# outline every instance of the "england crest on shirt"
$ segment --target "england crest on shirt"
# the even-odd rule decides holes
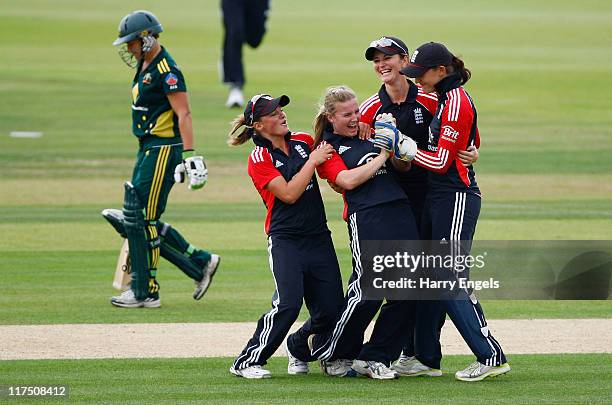
[[[304,150],[301,145],[295,145],[295,150],[299,153],[302,158],[307,158],[308,156],[306,152]]]
[[[423,116],[422,111],[420,107],[414,109],[414,113],[415,123],[418,124],[423,124],[424,120],[423,121]]]

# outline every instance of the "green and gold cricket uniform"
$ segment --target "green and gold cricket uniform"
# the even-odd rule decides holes
[[[186,92],[186,84],[181,71],[163,46],[160,52],[145,70],[137,72],[133,80],[132,95],[132,132],[139,140],[140,145],[136,163],[133,174],[132,182],[138,191],[141,201],[145,204],[146,220],[156,220],[164,211],[168,195],[173,184],[173,174],[175,166],[181,162],[182,144],[178,123],[178,118],[172,109],[167,94],[175,92]]]
[[[142,72],[139,64],[132,86],[132,131],[139,141],[139,148],[132,176],[132,182],[144,211],[144,226],[148,243],[149,295],[157,295],[159,287],[155,279],[157,266],[160,254],[160,234],[165,225],[158,221],[165,209],[169,193],[174,183],[174,169],[182,160],[183,147],[178,124],[178,118],[172,109],[167,95],[176,92],[186,92],[186,84],[182,73],[168,52],[162,47],[160,52]],[[172,228],[172,240],[177,239],[182,240],[181,249],[175,248],[178,254],[191,256],[195,250]],[[189,276],[197,280],[202,278],[201,270],[186,272]],[[207,262],[210,258],[208,252],[198,251]],[[178,266],[184,271],[183,266]]]

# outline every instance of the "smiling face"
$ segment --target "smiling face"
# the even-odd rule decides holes
[[[358,124],[360,116],[358,103],[356,97],[343,102],[337,102],[335,105],[335,113],[327,115],[327,118],[332,125],[335,133],[342,136],[347,136],[349,137],[356,136],[358,132]]]
[[[286,116],[280,105],[271,113],[262,117],[253,124],[254,129],[260,134],[266,137],[272,137],[285,136],[289,130],[288,128]]]
[[[380,51],[376,51],[372,60],[374,70],[380,80],[385,84],[391,84],[399,80],[405,80],[405,78],[400,72],[403,68],[407,66],[409,62],[407,55],[402,55],[398,54],[392,55],[387,55]]]

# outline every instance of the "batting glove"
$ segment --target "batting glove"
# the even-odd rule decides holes
[[[186,176],[189,180],[188,188],[191,190],[201,189],[206,183],[208,175],[208,171],[202,156],[193,156],[196,154],[192,149],[187,151],[183,151],[183,159],[182,163],[178,164],[175,169],[174,176],[175,182],[184,183]]]
[[[418,149],[415,141],[401,133],[391,122],[377,121],[375,123],[375,144],[379,147],[393,153],[397,159],[409,162],[414,159]],[[380,117],[383,115],[391,115],[389,114],[382,114],[378,116]]]
[[[397,136],[398,131],[396,127],[396,121],[392,114],[387,113],[377,115],[374,125],[375,134],[374,141],[376,146],[391,153],[394,153]]]
[[[383,150],[393,153],[395,149],[395,144],[396,136],[395,132],[398,131],[393,127],[387,127],[385,123],[375,122],[375,131],[374,142],[375,146]]]

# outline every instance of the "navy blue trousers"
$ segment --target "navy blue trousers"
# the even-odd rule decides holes
[[[310,354],[307,345],[307,339],[310,334],[324,333],[333,326],[336,316],[343,304],[343,295],[341,275],[331,236],[329,232],[311,236],[295,236],[271,235],[268,240],[269,260],[276,287],[271,309],[259,319],[255,332],[232,366],[237,370],[255,365],[264,365],[281,344],[298,316],[304,300],[310,314],[310,319],[295,333],[289,337],[288,342],[291,353],[303,361],[309,361]]]
[[[422,220],[425,202],[425,197],[427,193],[427,187],[421,187],[414,189],[410,189],[403,187],[408,197],[417,228],[420,234]],[[414,343],[414,326],[408,329],[407,336],[402,352],[408,356],[415,356]],[[415,308],[415,317],[418,316]],[[415,305],[419,305],[416,302]]]
[[[232,84],[241,88],[245,82],[245,78],[242,57],[242,49],[244,42],[253,48],[257,48],[262,41],[266,31],[266,23],[269,6],[269,0],[221,0],[221,6],[224,31],[223,54],[222,58],[223,64],[223,82]]]
[[[447,313],[465,341],[481,363],[491,366],[501,365],[507,361],[500,345],[490,332],[481,306],[474,294],[469,291],[456,291],[459,295],[453,299],[433,301],[418,301],[417,308],[414,343],[417,360],[430,367],[439,369],[442,356],[440,345],[440,333]],[[426,199],[420,237],[424,240],[439,241],[444,239],[452,244],[452,241],[463,241],[461,254],[468,254],[474,234],[481,206],[481,196],[465,192],[451,192],[441,193],[429,192]]]
[[[364,271],[360,253],[361,242],[365,240],[418,240],[418,233],[409,202],[404,200],[383,204],[356,212],[349,216],[348,225],[352,256],[353,269],[343,307],[332,330],[325,334],[317,334],[313,340],[314,346],[311,354],[320,360],[349,359],[372,360],[389,364],[398,357],[411,327],[414,310],[415,301],[396,301],[388,300],[383,304],[383,300],[365,300],[359,283]],[[380,313],[376,321],[369,341],[364,344],[364,333],[380,308]]]

